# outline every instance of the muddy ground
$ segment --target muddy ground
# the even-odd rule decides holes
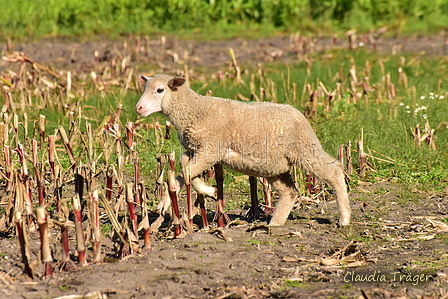
[[[114,250],[110,242],[103,245],[106,263],[92,264],[66,272],[55,271],[52,279],[48,280],[38,277],[33,280],[23,275],[20,265],[20,252],[16,238],[1,238],[1,295],[10,298],[54,298],[60,296],[81,295],[73,298],[196,298],[445,298],[448,293],[448,235],[448,227],[443,220],[447,218],[448,193],[423,192],[416,189],[410,191],[398,183],[380,182],[374,184],[362,183],[352,188],[351,197],[353,212],[353,224],[348,228],[337,227],[337,211],[335,201],[330,197],[326,200],[312,200],[305,198],[302,206],[297,205],[285,226],[267,229],[264,219],[250,224],[244,216],[244,210],[236,209],[228,212],[231,219],[239,219],[221,233],[202,231],[177,239],[166,237],[164,225],[159,234],[152,239],[153,250],[127,257],[121,261],[113,258]],[[38,254],[38,235],[33,234],[30,241],[34,255]],[[76,244],[73,236],[71,246],[74,254]],[[247,194],[240,200],[250,202]],[[42,264],[35,272],[43,273]],[[58,238],[56,231],[52,236],[55,242]],[[59,253],[53,252],[56,260]]]
[[[51,280],[38,277],[33,280],[22,274],[20,253],[17,238],[9,234],[0,234],[0,297],[17,298],[53,298],[61,296],[79,295],[71,298],[342,298],[448,298],[448,228],[446,224],[448,192],[426,192],[396,183],[383,181],[372,184],[361,182],[353,185],[351,192],[353,223],[349,228],[337,227],[337,210],[334,198],[304,199],[302,205],[297,205],[285,226],[267,229],[265,216],[254,224],[244,217],[245,209],[229,209],[228,214],[232,220],[239,219],[221,233],[202,231],[177,239],[167,237],[164,226],[152,239],[153,251],[136,254],[119,261],[113,257],[115,250],[111,242],[103,244],[106,263],[77,267],[67,273],[56,270]],[[162,52],[160,39],[149,40],[147,58],[143,51],[133,57],[133,64],[146,63],[161,72],[173,72],[184,69],[174,60],[179,59],[188,63],[191,68],[204,67],[219,70],[229,63],[228,48],[233,47],[240,63],[256,63],[261,61],[298,62],[297,50],[288,36],[249,41],[237,40],[209,42],[185,41],[169,38]],[[45,40],[21,44],[13,42],[13,51],[23,51],[39,63],[59,69],[72,69],[79,74],[94,68],[94,50],[98,51],[99,63],[110,63],[113,57],[123,52],[123,41],[78,42],[59,40]],[[431,55],[447,55],[446,35],[432,37],[418,36],[406,38],[383,39],[376,36],[375,50],[385,54],[419,53],[423,51]],[[335,45],[331,38],[314,40],[313,51],[319,52],[336,47],[346,48],[349,44],[344,40],[338,40]],[[30,244],[35,258],[38,254],[38,234],[32,234]],[[241,193],[237,195],[239,202],[250,202],[249,195]],[[373,49],[373,44],[359,40],[356,44]],[[10,65],[2,60],[0,70],[6,70]],[[72,235],[71,252],[75,254],[75,239]],[[4,55],[8,50],[3,44],[0,49]],[[55,231],[52,241],[57,242],[59,237]],[[55,265],[60,252],[54,251]],[[35,272],[44,273],[41,264]]]

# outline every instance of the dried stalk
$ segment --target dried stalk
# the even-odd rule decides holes
[[[345,151],[346,163],[347,173],[349,176],[352,175],[353,171],[352,161],[351,150],[351,143],[349,140],[345,145]]]
[[[139,225],[138,227],[138,231],[143,230],[144,245],[144,249],[148,250],[152,250],[151,242],[150,229],[151,228],[149,220],[148,209],[146,201],[146,198],[143,197],[142,200],[141,212],[142,220]],[[144,191],[144,186],[142,183],[140,189],[142,190],[142,194],[146,194]]]
[[[87,264],[85,253],[86,249],[84,236],[82,224],[82,218],[81,205],[80,200],[78,196],[74,196],[76,197],[73,197],[73,208],[75,219],[75,224],[76,236],[77,244],[78,260],[78,264],[82,266],[86,266]]]
[[[166,131],[165,134],[165,138],[166,140],[170,140],[171,138],[171,121],[170,123],[167,119],[166,124],[166,128],[165,126]]]
[[[359,165],[359,176],[362,178],[364,178],[366,173],[366,157],[364,152],[363,141],[363,128],[361,131],[361,136],[360,141],[359,139],[357,143],[358,147]]]
[[[101,230],[100,226],[99,207],[98,208],[99,201],[98,190],[93,190],[90,195],[91,196],[92,210],[92,214],[91,218],[93,223],[92,222],[91,228],[92,226],[92,233],[93,239],[92,237],[93,245],[93,262],[96,263],[101,263],[103,259],[102,260],[101,247]]]
[[[50,237],[48,227],[47,217],[46,212],[44,207],[38,207],[36,210],[37,222],[39,227],[41,247],[41,259],[44,264],[44,277],[52,277],[53,270],[52,267],[52,263],[53,259],[51,254],[50,245]]]
[[[24,265],[24,273],[33,278],[34,274],[32,269],[30,265],[30,259],[31,255],[28,241],[28,237],[27,232],[24,226],[23,220],[21,216],[21,212],[20,211],[16,211],[15,216],[15,220],[19,241],[22,257],[22,262]]]
[[[175,160],[175,156],[174,152],[170,152],[169,157],[169,163],[170,167],[168,173],[168,181],[169,195],[171,200],[173,215],[173,221],[174,233],[176,237],[180,235],[181,231],[180,222],[180,216],[178,203],[177,196],[177,191],[175,179],[175,171],[174,166]]]
[[[209,229],[209,226],[207,216],[207,212],[205,206],[205,198],[203,194],[197,193],[197,198],[195,204],[195,206],[199,206],[201,212],[202,220],[202,229],[207,230]]]
[[[138,228],[137,222],[137,218],[135,213],[134,200],[133,188],[132,183],[128,183],[126,186],[126,196],[130,219],[132,224],[132,229],[135,235],[136,234],[137,236],[137,226]]]
[[[41,138],[41,143],[43,143],[45,139],[46,120],[46,118],[44,115],[40,115],[39,117],[38,126]]]
[[[186,163],[187,166],[183,168],[183,173],[185,181],[186,190],[187,194],[187,211],[188,215],[187,217],[190,224],[190,228],[194,227],[193,226],[193,205],[191,197],[191,171],[189,163]]]

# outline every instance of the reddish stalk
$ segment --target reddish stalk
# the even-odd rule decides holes
[[[82,217],[80,200],[79,199],[76,195],[73,199],[73,208],[75,219],[75,224],[76,236],[77,244],[78,260],[78,264],[82,266],[86,266],[87,264],[85,253],[86,250],[84,237],[82,225]]]
[[[47,217],[44,207],[38,207],[36,210],[37,222],[39,227],[41,247],[41,259],[44,264],[44,277],[52,277],[53,271],[52,267],[52,263],[53,259],[51,254],[50,245],[48,226]]]
[[[134,130],[134,126],[133,122],[129,121],[126,124],[126,131],[128,142],[128,146],[131,152],[133,152],[133,142]]]
[[[199,205],[200,209],[202,218],[202,229],[208,230],[209,228],[209,226],[207,216],[207,212],[205,206],[205,200],[204,195],[197,193],[197,196],[196,205],[200,204]]]
[[[63,265],[62,269],[65,271],[71,270],[69,266],[71,262],[70,258],[69,243],[69,237],[68,230],[67,226],[63,225],[61,227],[61,235],[62,253],[62,257],[61,261]]]
[[[134,201],[134,197],[132,189],[132,183],[128,183],[126,186],[126,193],[127,203],[129,211],[130,219],[132,223],[132,228],[135,235],[137,235],[137,226],[138,228],[137,222],[137,218],[135,212]]]
[[[168,172],[168,181],[169,195],[171,200],[173,213],[173,219],[174,233],[176,237],[180,235],[181,231],[180,222],[180,216],[178,203],[177,196],[177,190],[175,182],[175,168],[174,170],[175,157],[174,152],[170,152],[169,157],[169,162],[170,168]]]
[[[148,210],[146,202],[146,200],[143,196],[142,201],[142,221],[140,224],[142,227],[143,231],[144,245],[144,249],[148,250],[152,250],[151,242],[150,229],[151,227],[149,221]],[[141,184],[139,188],[142,192],[142,195],[145,194],[143,184]]]
[[[33,278],[34,275],[29,263],[30,261],[30,251],[28,243],[28,238],[25,228],[24,230],[23,220],[21,216],[21,212],[20,211],[16,211],[15,216],[15,221],[18,235],[19,241],[22,257],[22,262],[24,265],[24,273],[25,273],[32,278]]]
[[[308,194],[313,194],[312,181],[312,176],[308,174],[306,176],[306,183]]]
[[[223,169],[221,164],[216,164],[214,167],[215,173],[215,177],[217,188],[217,205],[215,217],[216,218],[218,223],[218,227],[223,228],[224,228],[224,195],[223,184],[224,180],[223,173]]]

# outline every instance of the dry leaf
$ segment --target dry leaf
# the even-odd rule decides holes
[[[283,261],[288,262],[297,262],[298,260],[297,258],[291,257],[285,257],[284,256]]]

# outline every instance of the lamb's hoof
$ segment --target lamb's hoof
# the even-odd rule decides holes
[[[273,218],[272,218],[268,225],[271,226],[281,226],[285,224],[286,220],[284,221],[280,221]]]
[[[339,225],[340,227],[349,226],[350,224],[350,219],[340,219],[339,221]]]

